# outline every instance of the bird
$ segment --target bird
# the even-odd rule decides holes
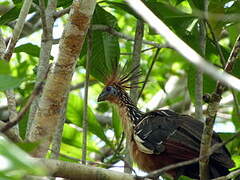
[[[199,157],[201,140],[204,125],[201,121],[194,118],[192,116],[179,114],[169,109],[155,110],[144,113],[135,105],[127,92],[130,88],[135,88],[139,85],[129,83],[140,76],[140,73],[136,73],[136,67],[127,72],[117,66],[118,67],[113,68],[113,73],[106,78],[104,84],[105,85],[97,100],[98,102],[105,101],[116,104],[122,123],[124,132],[127,137],[128,144],[131,157],[140,169],[146,172],[151,172],[169,165]],[[209,179],[227,175],[230,168],[234,167],[234,163],[231,158],[230,154],[225,146],[222,146],[215,151],[209,158]],[[199,179],[199,167],[198,163],[195,163],[171,170],[165,172],[177,180],[182,175],[195,179]],[[211,145],[223,142],[222,141],[216,132],[213,132],[212,140]]]

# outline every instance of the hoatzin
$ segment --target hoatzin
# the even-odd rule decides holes
[[[130,153],[132,158],[137,164],[140,169],[146,172],[150,172],[161,168],[168,165],[195,158],[199,156],[201,138],[204,126],[202,122],[193,118],[193,117],[186,115],[181,115],[170,110],[156,110],[145,113],[141,112],[133,103],[126,90],[135,87],[135,85],[130,85],[130,81],[139,75],[138,73],[134,73],[134,69],[124,75],[121,75],[121,71],[116,70],[111,77],[106,78],[105,86],[98,98],[98,102],[106,100],[117,105],[122,122],[124,131],[127,137],[130,149]],[[209,177],[212,179],[221,176],[227,175],[230,171],[228,169],[233,167],[234,163],[231,159],[230,155],[227,149],[223,146],[215,151],[210,157],[209,164]],[[167,173],[171,175],[175,179],[182,175],[184,175],[195,179],[199,179],[199,166],[197,162],[183,167],[168,171]],[[214,131],[212,141],[212,145],[222,142],[219,136]]]

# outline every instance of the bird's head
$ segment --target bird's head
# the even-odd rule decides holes
[[[118,104],[124,96],[122,95],[127,95],[126,91],[129,89],[138,87],[139,82],[133,83],[130,84],[131,81],[139,77],[140,76],[140,72],[136,70],[140,67],[138,66],[136,66],[136,67],[126,73],[122,73],[125,72],[121,69],[117,69],[112,75],[107,78],[106,77],[105,86],[102,91],[98,97],[98,102],[104,101],[108,101],[113,103]]]
[[[112,84],[112,85],[105,86],[104,88],[98,97],[98,102],[104,101],[108,101],[113,102],[113,103],[118,101],[119,99],[120,90],[119,87],[115,86],[117,85]]]

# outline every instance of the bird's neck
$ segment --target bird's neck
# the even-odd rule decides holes
[[[120,97],[121,97],[118,104],[119,108],[120,115],[123,121],[128,121],[126,122],[122,122],[125,123],[128,125],[131,124],[133,127],[137,125],[141,118],[143,114],[133,102],[129,96],[125,91],[123,91]],[[124,119],[126,120],[123,120]]]

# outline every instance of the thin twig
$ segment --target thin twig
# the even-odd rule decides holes
[[[32,103],[32,102],[35,98],[40,92],[43,86],[44,82],[44,81],[47,77],[48,72],[50,68],[50,66],[49,66],[46,73],[43,81],[36,86],[32,92],[32,93],[28,99],[26,103],[18,114],[18,115],[15,119],[10,122],[8,122],[5,126],[0,129],[0,132],[4,132],[3,133],[7,131],[7,130],[11,128],[19,122],[23,116],[25,114]]]
[[[157,177],[163,173],[164,172],[174,169],[184,166],[192,164],[197,162],[202,159],[210,156],[218,149],[227,144],[236,138],[240,136],[240,131],[237,132],[237,133],[227,140],[223,142],[219,143],[216,144],[212,146],[212,147],[208,153],[199,157],[189,160],[185,161],[170,165],[154,171],[143,177],[146,178]]]
[[[54,19],[56,19],[68,13],[69,13],[71,7],[67,7],[67,8],[60,10],[54,13]]]
[[[210,24],[206,18],[205,20],[204,20],[209,29],[210,32],[213,39],[213,41],[219,53],[220,59],[222,66],[223,68],[225,66],[226,62],[226,61],[221,48],[216,38],[211,25]]]
[[[195,103],[195,117],[200,120],[203,120],[202,100],[203,94],[203,71],[197,68],[195,86],[195,98],[196,96]],[[200,44],[202,55],[204,58],[206,55],[206,28],[204,19],[208,18],[208,0],[204,0],[203,3],[204,3],[204,7],[203,12],[204,10],[203,17],[204,18],[199,19],[200,27]],[[208,158],[204,158],[199,161],[199,174],[200,180],[204,180],[208,179],[209,175],[208,168]],[[205,155],[208,151],[208,149],[206,149],[205,142],[205,135],[203,132],[201,139],[200,152],[200,156],[201,156]]]
[[[9,89],[5,91],[5,93],[7,100],[8,108],[9,116],[9,120],[10,122],[14,120],[18,115],[17,114],[17,110],[15,94],[13,89]],[[19,133],[19,130],[18,125],[17,125],[13,127],[16,135],[20,134]]]
[[[240,169],[233,171],[228,174],[227,176],[222,176],[217,178],[211,179],[214,180],[227,180],[232,178],[238,175],[240,175]]]
[[[141,50],[141,53],[151,50],[155,49],[157,47],[151,47],[149,48],[148,48]],[[133,55],[133,53],[129,52],[130,53],[127,52],[123,53],[125,52],[119,54],[122,55]]]
[[[9,89],[5,91],[5,94],[7,99],[7,103],[9,115],[9,121],[11,121],[16,118],[17,114],[16,106],[16,102],[15,95],[13,89]],[[2,35],[2,33],[0,29],[0,59],[2,59],[4,55],[4,51],[6,50],[6,45]],[[16,125],[14,130],[16,135],[20,134],[19,133],[18,126],[17,127]]]
[[[196,69],[196,73],[195,75],[196,79],[195,80],[195,113],[195,118],[201,121],[203,120],[202,100],[203,94],[203,73],[201,69],[195,68]],[[200,43],[201,53],[203,57],[205,57],[206,51],[206,32],[205,25],[203,20],[199,20],[200,30]]]
[[[123,33],[119,32],[113,28],[109,26],[105,25],[98,24],[92,25],[91,28],[93,31],[98,31],[96,30],[108,32],[109,33],[120,38],[131,41],[134,41],[134,37],[128,35]],[[156,48],[171,48],[168,43],[162,44],[158,43],[153,41],[143,40],[143,43],[149,45],[154,46]],[[53,42],[53,44],[57,44],[59,43],[59,39],[54,39]]]
[[[89,81],[90,67],[90,63],[92,55],[93,45],[92,32],[90,28],[88,31],[87,37],[87,41],[88,47],[87,52],[86,67],[86,71],[84,95],[84,101],[83,118],[83,136],[82,153],[82,163],[85,164],[86,164],[87,148],[87,141],[88,123],[88,93]]]
[[[32,3],[32,0],[24,0],[23,6],[22,7],[16,24],[14,28],[12,36],[8,44],[4,57],[4,59],[8,61],[10,60],[15,46],[19,38],[22,31],[24,25],[25,19],[28,13]]]
[[[0,131],[4,133],[5,132],[9,129],[16,125],[21,119],[26,112],[30,106],[32,102],[36,96],[40,91],[42,86],[42,84],[38,84],[40,85],[34,89],[26,104],[25,105],[18,114],[16,118],[15,118],[10,122],[5,125],[5,126],[0,129]]]
[[[203,132],[201,143],[201,153],[199,154],[207,154],[210,149],[211,143],[212,142],[213,126],[215,122],[215,118],[219,107],[219,102],[220,104],[222,94],[225,90],[226,89],[225,85],[218,81],[217,83],[215,92],[214,92],[210,95],[207,110],[207,116],[204,127]],[[229,73],[230,72],[232,71],[233,65],[235,62],[237,58],[237,56],[240,50],[240,35],[239,35],[232,50],[225,67],[224,70]],[[204,167],[208,162],[208,157],[204,157],[202,162],[204,162]],[[205,167],[205,171],[207,168],[208,167]],[[206,177],[202,177],[205,179],[206,179]]]
[[[127,35],[123,33],[117,31],[113,28],[109,26],[98,24],[97,26],[97,24],[92,26],[92,30],[98,30],[107,32],[120,38],[125,39],[130,41],[134,41],[135,39],[134,37]],[[141,41],[145,44],[151,45],[157,48],[166,48],[171,47],[167,44],[161,44],[151,41],[143,40]]]
[[[159,47],[156,51],[150,66],[145,79],[142,87],[139,93],[138,98],[139,99],[140,98],[145,87],[147,83],[150,76],[150,74],[152,70],[153,66],[157,59],[158,55],[160,51],[160,49]]]
[[[135,68],[133,72],[134,74],[138,74],[140,70],[140,64],[141,54],[142,44],[144,33],[144,23],[142,20],[138,19],[137,22],[135,33],[134,43],[132,61],[132,68]],[[130,143],[130,137],[128,136],[126,136],[126,151],[124,165],[124,172],[130,174],[132,170],[133,169],[128,167],[132,167],[133,163],[131,158],[130,155],[130,150],[129,152],[130,147],[128,146],[130,146],[129,141]],[[138,88],[131,88],[130,91],[130,96],[134,104],[136,105],[138,100]],[[130,81],[131,85],[136,84],[137,84],[139,80],[140,79],[136,78]],[[138,67],[136,68],[134,67]]]

